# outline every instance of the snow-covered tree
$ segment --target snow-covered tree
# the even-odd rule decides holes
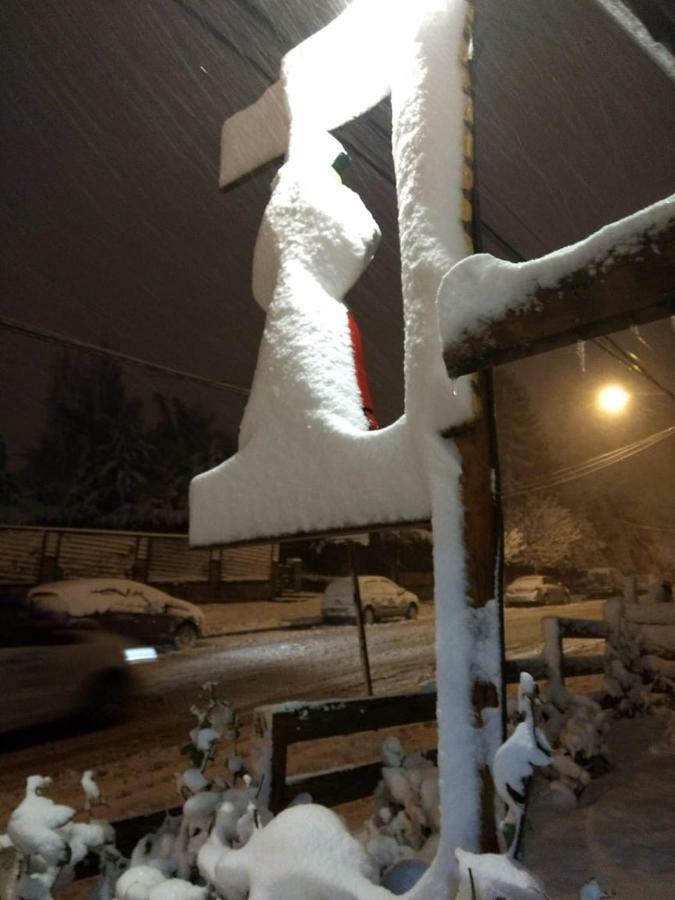
[[[538,571],[543,568],[554,568],[571,564],[575,546],[582,540],[582,531],[573,514],[551,497],[535,494],[527,494],[517,505],[512,507],[510,511],[505,532],[505,560],[507,564],[529,566]]]
[[[183,526],[187,523],[188,507],[188,491],[190,479],[198,472],[218,464],[230,456],[234,449],[233,442],[215,427],[214,417],[196,404],[189,405],[175,397],[168,397],[156,392],[154,398],[157,414],[156,423],[147,436],[152,451],[152,476],[140,512],[142,519],[149,524],[163,526]]]
[[[38,446],[29,453],[22,479],[36,500],[54,508],[54,514],[62,521],[83,525],[103,521],[109,524],[124,524],[131,518],[130,509],[138,497],[148,476],[150,453],[143,431],[143,414],[141,401],[128,395],[121,366],[115,361],[68,351],[60,355],[54,365],[50,390],[46,401],[47,421]]]

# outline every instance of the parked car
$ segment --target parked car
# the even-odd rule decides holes
[[[566,604],[570,602],[570,594],[569,590],[550,576],[538,575],[518,577],[507,586],[505,594],[505,604],[509,606],[523,605]]]
[[[41,585],[29,590],[28,603],[32,608],[59,618],[64,623],[74,619],[91,618],[106,630],[154,644],[170,641],[180,650],[192,646],[203,633],[204,619],[202,611],[193,604],[142,583],[122,579],[93,578],[66,580]]]
[[[616,596],[620,596],[623,594],[625,578],[622,572],[616,568],[606,567],[601,567],[588,570],[587,585],[587,592],[589,596],[598,598]]]
[[[135,659],[135,650],[121,636],[108,634],[95,627],[71,627],[55,628],[52,621],[41,622],[27,618],[14,621],[11,628],[5,629],[0,639],[0,670],[5,688],[0,693],[0,732],[9,732],[75,715],[85,718],[90,725],[100,726],[116,721],[124,715],[131,686],[129,663]]]
[[[402,617],[409,619],[416,619],[419,613],[419,598],[413,593],[406,590],[389,579],[379,576],[359,576],[359,588],[365,624],[371,624],[387,618]],[[324,591],[322,603],[322,613],[324,621],[345,622],[356,622],[356,611],[352,577],[341,577],[333,580]]]

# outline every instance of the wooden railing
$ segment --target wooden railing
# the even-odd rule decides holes
[[[276,814],[301,793],[310,793],[315,803],[332,806],[370,796],[381,778],[382,761],[287,776],[288,747],[294,744],[394,727],[436,721],[436,694],[433,690],[416,693],[323,701],[297,702],[259,707],[253,715],[260,762],[256,776],[262,779],[261,800]],[[638,643],[640,666],[675,680],[675,604],[640,605],[617,600],[607,600],[603,621],[561,617],[546,617],[541,621],[545,648],[539,656],[506,660],[504,670],[506,684],[517,684],[521,672],[526,671],[539,680],[564,682],[564,678],[603,673],[605,654],[586,655],[564,654],[564,639],[597,639],[613,641],[622,630]],[[118,847],[127,856],[140,838],[160,825],[165,812],[114,822]],[[78,868],[78,878],[91,873],[91,860]],[[181,812],[177,807],[169,811],[173,816]]]

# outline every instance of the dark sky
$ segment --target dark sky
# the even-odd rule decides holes
[[[151,4],[128,0],[6,0],[1,13],[3,130],[0,209],[3,255],[0,315],[87,341],[104,342],[124,352],[213,379],[246,386],[251,382],[263,321],[249,289],[252,248],[272,172],[268,170],[224,195],[217,190],[218,135],[223,118],[252,101],[275,76],[281,54],[345,5],[327,0],[156,0]],[[675,191],[675,89],[666,77],[590,0],[512,0],[508,4],[479,0],[476,75],[477,158],[484,248],[501,256],[530,258],[579,238],[605,224]],[[354,161],[347,177],[380,223],[384,238],[375,261],[350,297],[362,326],[377,408],[384,423],[401,413],[402,335],[395,209],[388,141],[389,112],[386,104],[342,132]],[[15,462],[38,435],[53,349],[49,345],[0,330],[0,424]],[[576,428],[581,456],[596,443],[575,414],[563,414],[565,392],[575,378],[573,349],[522,364],[518,370],[562,437]],[[243,408],[241,397],[129,369],[129,387],[147,396],[157,389],[205,404],[227,430],[235,431]],[[654,327],[653,348],[645,358],[673,388],[673,336],[668,323]],[[593,364],[583,383],[595,378],[595,355],[589,351]]]

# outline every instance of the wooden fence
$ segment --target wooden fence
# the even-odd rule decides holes
[[[406,725],[436,721],[436,692],[426,691],[418,693],[310,702],[296,702],[260,707],[253,712],[259,762],[256,774],[262,781],[260,800],[276,814],[301,793],[311,793],[313,801],[330,807],[368,796],[373,792],[381,778],[382,761],[335,768],[287,777],[288,747],[294,744]],[[618,600],[606,601],[604,620],[589,620],[561,617],[546,617],[541,621],[545,648],[540,656],[506,660],[504,670],[506,684],[516,684],[522,671],[527,671],[539,680],[564,682],[564,678],[603,673],[605,664],[605,654],[580,655],[564,653],[564,639],[597,639],[617,642],[628,637],[639,649],[638,664],[647,670],[675,680],[675,604],[641,605]],[[164,812],[114,822],[118,845],[126,856],[138,840],[161,824]],[[78,869],[78,878],[92,873],[90,860]],[[181,812],[177,807],[169,811],[173,816]]]

